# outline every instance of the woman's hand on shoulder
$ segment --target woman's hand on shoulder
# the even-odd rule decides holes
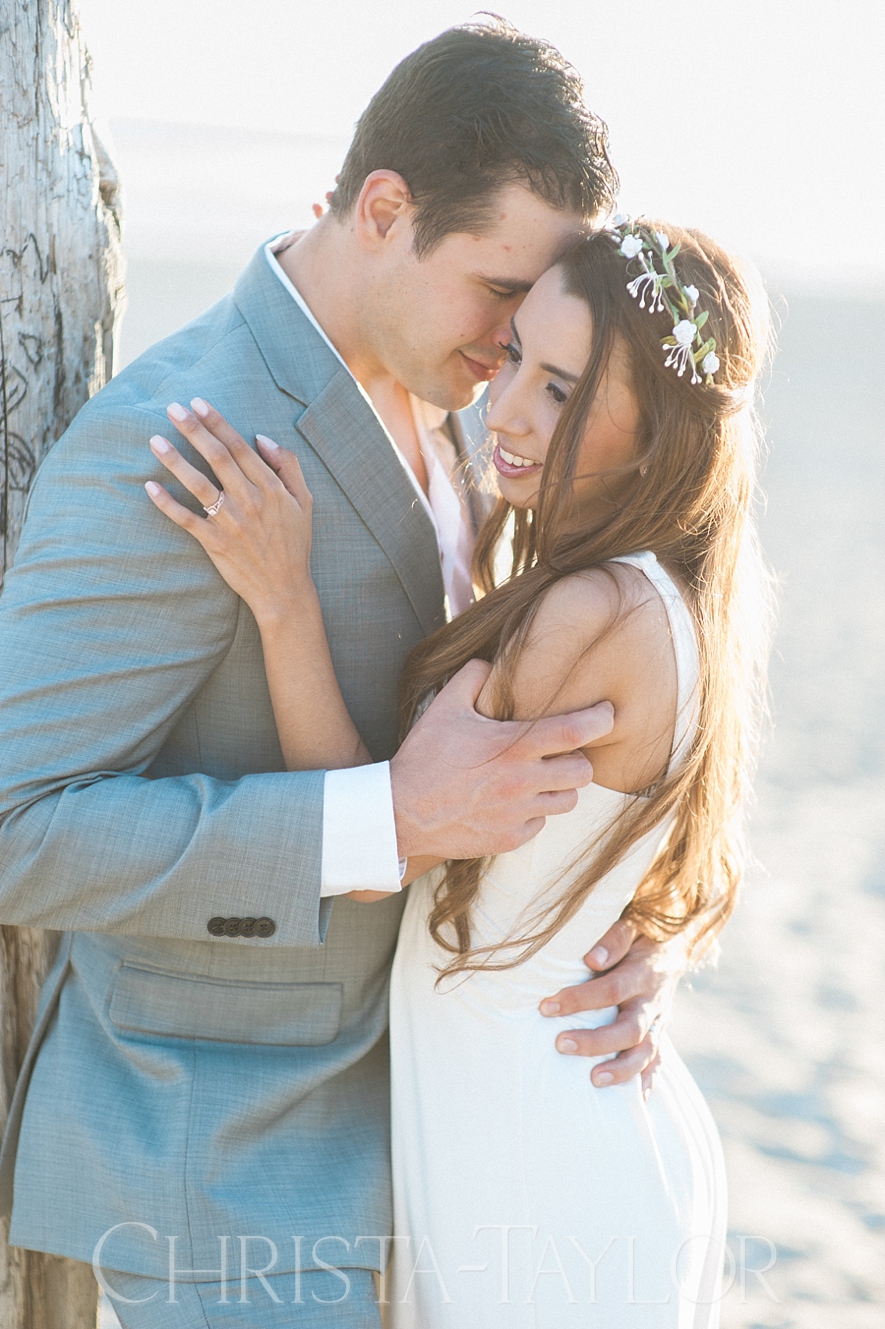
[[[176,429],[208,463],[222,488],[189,463],[170,441],[156,434],[149,443],[159,462],[212,514],[202,517],[175,500],[163,486],[148,481],[146,488],[152,502],[177,525],[197,539],[229,586],[249,605],[261,625],[292,611],[305,596],[315,595],[310,569],[312,499],[296,456],[259,434],[256,453],[217,410],[195,397],[191,412],[173,402],[167,412]]]

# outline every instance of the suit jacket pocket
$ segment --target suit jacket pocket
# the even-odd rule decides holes
[[[264,983],[194,977],[123,964],[120,969],[112,993],[109,1012],[111,1021],[123,1030],[147,1034],[225,1042],[268,1045],[320,1046],[332,1042],[339,1032],[342,1003],[341,983]]]

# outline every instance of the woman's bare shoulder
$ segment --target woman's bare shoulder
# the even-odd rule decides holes
[[[568,633],[582,649],[590,646],[605,634],[624,628],[631,619],[647,628],[654,625],[661,602],[653,586],[638,568],[626,564],[608,563],[562,577],[545,592],[538,605],[533,622],[533,634]]]
[[[592,693],[594,680],[626,670],[631,678],[659,654],[661,647],[669,642],[669,625],[666,610],[654,587],[638,569],[627,565],[608,564],[562,578],[546,593],[538,607],[520,662],[523,672],[540,673],[548,682],[565,681],[574,674],[574,687],[589,686]]]
[[[657,591],[640,570],[629,565],[607,564],[562,578],[545,592],[535,613],[526,641],[511,664],[493,668],[488,694],[490,702],[498,695],[499,671],[509,678],[515,717],[525,719],[582,708],[607,699],[615,707],[615,726],[599,747],[632,746],[662,754],[667,750],[676,708],[676,674],[667,611]]]

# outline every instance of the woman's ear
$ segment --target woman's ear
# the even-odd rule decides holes
[[[355,207],[354,221],[357,237],[362,247],[369,249],[380,249],[406,232],[410,249],[412,238],[412,220],[414,210],[408,185],[398,173],[387,170],[376,170],[366,177]]]

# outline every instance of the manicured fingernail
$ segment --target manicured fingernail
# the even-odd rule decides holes
[[[198,397],[192,398],[190,404],[194,412],[199,416],[204,416],[208,414],[209,408],[207,403],[202,399]]]
[[[150,446],[155,453],[165,454],[171,450],[170,444],[161,436],[152,436],[150,440]]]
[[[279,445],[268,437],[263,435],[257,434],[256,437],[257,441],[273,451],[280,451]]]
[[[573,1039],[566,1037],[561,1037],[557,1042],[557,1048],[561,1053],[571,1055],[577,1053],[578,1049],[578,1045]]]
[[[171,403],[167,408],[167,414],[173,419],[179,422],[184,422],[188,417],[188,411],[178,403]]]
[[[598,946],[590,950],[588,958],[595,965],[602,967],[607,963],[609,956],[608,952],[604,947]]]
[[[613,1082],[614,1077],[611,1073],[603,1071],[598,1073],[595,1078],[595,1083],[599,1086],[607,1085]]]
[[[146,481],[145,486],[148,493],[153,497],[160,493],[160,486],[152,481]]]
[[[544,1000],[540,1006],[541,1013],[546,1016],[553,1016],[560,1013],[561,1007],[559,1002],[552,1000]]]

